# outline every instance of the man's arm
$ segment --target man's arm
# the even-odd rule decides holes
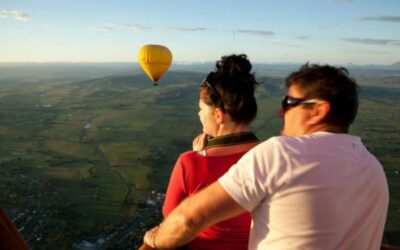
[[[192,196],[186,199],[174,210],[171,213],[160,226],[147,231],[144,238],[145,243],[154,248],[161,249],[169,249],[181,246],[191,241],[203,229],[219,222],[234,217],[246,211],[231,198],[218,182],[214,182],[214,183]]]

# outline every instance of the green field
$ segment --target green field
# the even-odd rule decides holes
[[[376,156],[384,167],[389,185],[390,198],[389,211],[386,226],[387,231],[400,231],[400,132],[400,88],[391,88],[365,87],[362,89],[362,98],[360,104],[359,113],[351,132],[362,137],[363,141],[371,152]]]
[[[143,214],[143,203],[156,192],[164,192],[175,160],[180,153],[190,149],[192,139],[201,129],[198,119],[198,83],[203,76],[195,73],[175,73],[165,80],[165,84],[155,88],[151,86],[146,78],[131,76],[108,77],[78,82],[70,82],[63,80],[48,82],[13,82],[0,80],[0,187],[4,190],[0,194],[0,201],[14,219],[23,213],[16,221],[18,227],[24,227],[22,232],[33,248],[70,248],[72,243],[82,239],[92,239],[112,230],[131,219],[147,221],[147,214]],[[387,230],[400,230],[400,88],[376,87],[366,86],[363,89],[358,118],[350,132],[361,137],[368,147],[384,165],[390,188],[390,208],[386,226]],[[281,79],[266,79],[266,83],[259,87],[257,93],[259,113],[251,127],[261,140],[280,133],[281,120],[276,115],[282,92],[280,88]],[[138,239],[142,237],[141,233],[131,237]]]

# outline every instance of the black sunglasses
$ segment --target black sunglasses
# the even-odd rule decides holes
[[[311,99],[299,98],[295,98],[287,95],[282,98],[281,106],[284,113],[285,112],[289,110],[289,109],[297,106],[301,104],[310,104],[315,103],[319,100],[317,99]]]

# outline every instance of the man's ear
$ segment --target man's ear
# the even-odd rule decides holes
[[[217,107],[216,109],[215,107],[214,116],[217,122],[218,123],[220,124],[224,122],[225,117],[225,113],[223,112],[221,108]]]
[[[313,109],[312,107],[311,117],[309,121],[312,124],[317,124],[319,123],[326,118],[330,110],[330,103],[325,101],[318,101],[318,102],[314,104]]]

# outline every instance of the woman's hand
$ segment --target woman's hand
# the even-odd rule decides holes
[[[207,134],[203,133],[201,133],[196,137],[194,138],[192,146],[193,146],[193,151],[201,151],[205,149],[207,141]]]
[[[155,240],[159,226],[157,226],[147,231],[144,237],[144,242],[146,246],[153,248],[151,249],[156,249]]]
[[[155,250],[155,249],[149,246],[145,243],[143,243],[142,246],[140,246],[138,250]]]

